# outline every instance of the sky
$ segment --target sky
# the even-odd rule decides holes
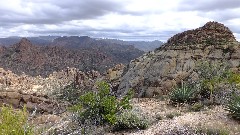
[[[224,24],[231,29],[238,40],[240,39],[240,0],[0,0],[0,37],[17,36],[29,37],[30,36],[46,36],[50,35],[59,36],[85,36],[85,35],[98,38],[114,38],[126,40],[158,40],[165,41],[172,36],[180,32],[202,26],[209,21],[217,21]]]

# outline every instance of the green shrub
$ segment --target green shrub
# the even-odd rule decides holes
[[[235,119],[240,120],[240,96],[234,95],[233,95],[231,99],[227,105],[226,106],[225,110],[227,110],[229,114],[229,116],[230,116]]]
[[[227,82],[239,89],[240,87],[240,74],[238,73],[229,72],[227,79]]]
[[[32,135],[34,134],[32,129],[27,123],[27,111],[25,107],[23,110],[15,110],[11,107],[3,106],[0,110],[0,134],[5,135]]]
[[[158,120],[162,120],[163,118],[161,114],[156,114],[156,119]]]
[[[195,99],[196,93],[197,92],[193,89],[192,89],[189,87],[183,84],[181,85],[183,86],[175,88],[169,95],[170,100],[174,103],[186,103],[190,102]]]
[[[124,130],[129,129],[146,129],[149,125],[148,121],[143,118],[139,116],[135,113],[132,111],[126,111],[117,116],[117,120],[115,124],[114,125],[113,130],[116,131]]]
[[[196,132],[198,132],[196,133],[203,135],[201,134],[208,135],[229,135],[229,131],[225,129],[210,128],[198,128]]]
[[[198,80],[196,80],[192,82],[190,82],[191,85],[195,85],[199,94],[198,96],[200,100],[205,101],[205,100],[209,100],[211,105],[212,104],[225,104],[226,99],[229,98],[229,94],[230,96],[233,91],[235,91],[235,87],[238,83],[238,77],[230,70],[230,66],[227,63],[223,62],[213,62],[205,61],[197,64],[195,69],[194,69],[198,74]]]
[[[59,91],[58,91],[52,94],[55,95],[57,100],[65,101],[69,101],[67,102],[74,104],[78,102],[79,96],[83,93],[81,93],[80,89],[76,88],[74,85],[74,83],[70,83],[72,84],[68,85]]]
[[[174,112],[166,114],[166,118],[170,119],[174,119],[172,118],[177,117],[181,115],[181,113],[179,112]]]
[[[201,89],[202,93],[201,94],[205,97],[210,98],[208,99],[213,100],[213,96],[214,92],[217,88],[217,87],[220,83],[224,81],[225,76],[226,78],[226,74],[229,70],[228,71],[229,67],[226,64],[222,63],[211,63],[207,61],[206,61],[199,64],[196,69],[199,74],[199,83],[201,83]]]
[[[125,96],[120,100],[118,99],[110,93],[110,86],[105,82],[100,82],[98,85],[98,92],[89,92],[79,97],[79,103],[70,108],[73,112],[77,112],[79,117],[80,123],[84,123],[86,121],[90,121],[94,123],[92,124],[99,125],[108,124],[112,125],[116,123],[117,118],[117,114],[122,112],[122,111],[126,109],[130,109],[133,107],[130,105],[130,101],[133,97],[133,93],[130,89],[129,91],[126,96]]]
[[[204,105],[200,103],[197,103],[193,104],[191,107],[190,105],[190,109],[189,107],[190,111],[192,111],[196,112],[201,111],[202,108],[203,110],[204,106]]]

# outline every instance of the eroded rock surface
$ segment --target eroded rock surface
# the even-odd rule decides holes
[[[238,68],[240,64],[240,46],[229,29],[222,24],[215,22],[209,22],[202,27],[193,30],[185,31],[185,32],[177,34],[168,40],[166,44],[154,51],[147,53],[140,57],[132,61],[129,65],[128,71],[124,75],[121,80],[118,90],[118,95],[122,95],[126,93],[129,88],[134,88],[136,92],[136,96],[141,97],[152,97],[155,95],[167,94],[171,89],[183,80],[193,80],[198,78],[198,74],[194,71],[195,65],[201,61],[220,62],[224,62],[228,64],[234,68]]]

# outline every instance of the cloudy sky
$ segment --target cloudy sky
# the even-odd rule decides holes
[[[87,35],[93,37],[116,38],[128,40],[160,40],[165,41],[175,34],[182,31],[199,27],[203,25],[208,21],[217,21],[223,23],[231,29],[238,40],[240,39],[240,0],[159,0],[9,0],[0,0],[0,37],[15,36],[28,36],[51,35],[68,35]]]

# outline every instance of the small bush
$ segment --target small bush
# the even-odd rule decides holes
[[[170,119],[174,119],[172,118],[177,117],[181,115],[181,113],[177,112],[174,112],[166,114],[166,118]]]
[[[196,91],[193,89],[192,89],[189,87],[183,84],[181,85],[183,86],[175,88],[169,95],[170,100],[174,103],[186,103],[190,102],[194,100],[196,95]]]
[[[89,92],[79,97],[79,103],[70,108],[73,112],[77,112],[79,117],[80,123],[85,123],[85,121],[90,121],[95,125],[99,125],[108,124],[112,125],[116,123],[117,118],[117,114],[122,112],[123,110],[127,109],[131,109],[132,107],[130,104],[130,100],[131,100],[133,96],[133,92],[131,90],[120,100],[116,98],[117,97],[111,95],[110,88],[110,86],[105,82],[100,82],[98,85],[98,92]]]
[[[196,132],[199,134],[210,135],[229,135],[229,131],[228,131],[224,129],[209,128],[198,128]]]
[[[229,116],[230,116],[235,119],[238,120],[240,120],[240,96],[234,95],[233,95],[231,99],[227,105],[226,106],[225,110],[227,110],[229,114]]]
[[[67,101],[72,104],[76,104],[78,101],[80,95],[82,94],[80,90],[74,86],[74,83],[73,83],[69,85],[68,85],[59,91],[53,94],[54,95],[56,95],[57,100],[66,101]]]
[[[192,105],[189,109],[192,111],[196,112],[201,111],[204,107],[204,105],[200,103],[196,103]]]
[[[3,106],[0,110],[0,134],[5,135],[32,135],[34,134],[32,129],[27,123],[27,111],[25,107],[23,110],[19,110],[17,111],[15,110],[11,107]]]
[[[146,129],[148,126],[149,125],[147,121],[142,118],[135,113],[131,111],[126,111],[117,116],[117,121],[114,125],[113,130],[116,131],[124,130],[129,129]]]
[[[161,114],[156,114],[156,119],[158,120],[162,120],[163,118]]]
[[[238,81],[240,77],[235,73],[234,73],[230,70],[230,66],[225,62],[220,62],[222,63],[216,62],[202,61],[196,65],[196,69],[194,69],[197,74],[198,72],[198,80],[197,80],[190,82],[190,84],[196,86],[198,93],[199,91],[198,99],[202,101],[209,100],[211,105],[216,104],[225,104],[226,99],[229,98],[229,94],[230,96],[233,91],[234,93],[236,87],[240,81]]]

